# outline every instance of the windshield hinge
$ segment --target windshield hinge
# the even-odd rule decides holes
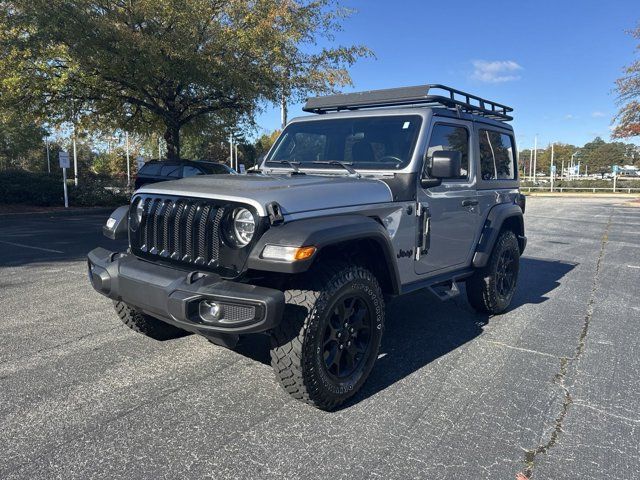
[[[284,221],[284,217],[282,213],[282,207],[278,203],[274,201],[266,205],[266,208],[270,224],[273,226],[282,224]]]

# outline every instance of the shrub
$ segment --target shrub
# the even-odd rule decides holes
[[[9,204],[25,204],[42,206],[59,205],[63,204],[63,198],[62,179],[53,175],[29,172],[22,170],[7,170],[0,173],[0,203]]]
[[[22,204],[40,206],[60,206],[64,205],[62,178],[60,173],[51,174],[35,173],[22,170],[9,170],[0,172],[0,203],[7,204]],[[71,206],[111,206],[124,204],[128,202],[128,196],[121,180],[99,175],[90,174],[80,177],[79,186],[75,187],[72,180],[68,180],[68,188],[69,202]]]

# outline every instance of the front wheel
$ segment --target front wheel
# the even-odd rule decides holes
[[[187,335],[187,332],[164,322],[149,315],[145,314],[131,306],[121,301],[113,301],[114,307],[119,317],[124,324],[134,331],[154,339],[162,341],[180,337]]]
[[[364,267],[335,263],[330,263],[314,269],[294,288],[285,291],[286,307],[282,322],[272,333],[271,362],[277,377],[285,391],[295,398],[325,410],[332,410],[357,392],[365,382],[378,355],[384,324],[384,301],[380,287],[374,275]]]
[[[519,270],[519,264],[520,252],[517,238],[512,231],[506,230],[500,233],[486,266],[477,270],[466,282],[467,297],[472,307],[477,311],[492,314],[499,314],[506,310],[510,304],[516,289]]]

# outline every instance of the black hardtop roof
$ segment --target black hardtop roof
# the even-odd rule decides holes
[[[303,111],[320,114],[345,110],[356,110],[360,109],[419,105],[444,108],[504,122],[514,119],[509,113],[513,111],[511,107],[492,101],[440,84],[429,84],[416,86],[340,94],[308,98]]]

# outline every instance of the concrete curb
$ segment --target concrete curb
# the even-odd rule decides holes
[[[88,207],[86,208],[81,208],[54,210],[46,211],[48,210],[39,210],[16,212],[12,212],[0,213],[0,217],[14,217],[23,215],[36,216],[73,216],[91,214],[103,214],[107,215],[114,211],[116,207]]]

